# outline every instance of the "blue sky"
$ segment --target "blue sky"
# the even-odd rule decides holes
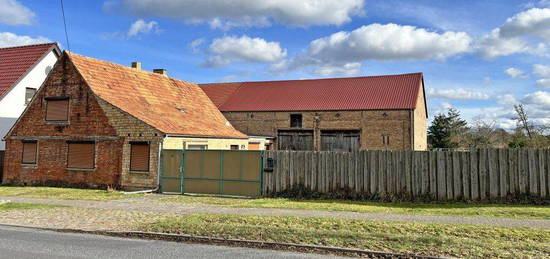
[[[514,127],[513,104],[523,103],[530,116],[538,123],[550,125],[550,0],[523,1],[517,0],[458,1],[430,0],[405,1],[401,0],[326,0],[316,4],[315,0],[286,0],[270,1],[239,0],[227,1],[205,0],[100,0],[86,1],[64,0],[71,51],[93,57],[126,65],[133,61],[142,61],[144,69],[167,68],[170,76],[198,83],[212,82],[315,78],[424,72],[430,116],[449,107],[458,108],[471,124],[482,121],[510,129]],[[64,49],[68,48],[65,38],[59,1],[24,0],[0,0],[0,47],[52,41],[59,42]]]

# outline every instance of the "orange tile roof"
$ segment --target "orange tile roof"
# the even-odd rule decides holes
[[[94,93],[100,98],[164,133],[187,136],[235,138],[246,138],[247,136],[233,128],[204,92],[196,84],[175,79],[159,74],[136,69],[100,60],[71,53],[65,52]]]

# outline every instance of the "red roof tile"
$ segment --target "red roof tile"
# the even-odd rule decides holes
[[[26,75],[29,70],[33,68],[35,64],[53,48],[57,48],[57,43],[47,43],[46,44],[42,44],[23,46],[4,48],[0,48],[0,98],[4,96],[22,77]]]
[[[71,53],[65,52],[89,86],[98,97],[164,133],[169,134],[204,137],[247,138],[247,136],[233,128],[204,92],[196,84],[171,78],[167,76],[112,63]]]
[[[222,111],[297,111],[320,110],[359,110],[382,109],[416,109],[417,98],[422,84],[423,77],[422,73],[412,73],[410,74],[341,78],[255,82],[199,84],[218,107]]]

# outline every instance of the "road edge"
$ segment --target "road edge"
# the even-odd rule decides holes
[[[288,243],[270,242],[253,240],[237,239],[228,239],[212,237],[152,232],[130,231],[117,231],[89,230],[62,228],[52,228],[21,225],[5,224],[0,224],[0,226],[32,229],[65,233],[89,234],[116,237],[167,241],[203,244],[231,246],[232,247],[242,247],[289,251],[308,253],[327,254],[340,255],[354,257],[379,258],[408,258],[431,259],[450,258],[448,257],[437,257],[421,255],[397,253],[345,248],[325,246],[307,245]]]

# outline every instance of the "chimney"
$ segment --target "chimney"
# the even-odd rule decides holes
[[[153,73],[161,74],[162,75],[167,76],[167,70],[165,69],[153,69]]]
[[[132,62],[131,65],[131,67],[137,69],[137,70],[141,70],[141,62]]]

